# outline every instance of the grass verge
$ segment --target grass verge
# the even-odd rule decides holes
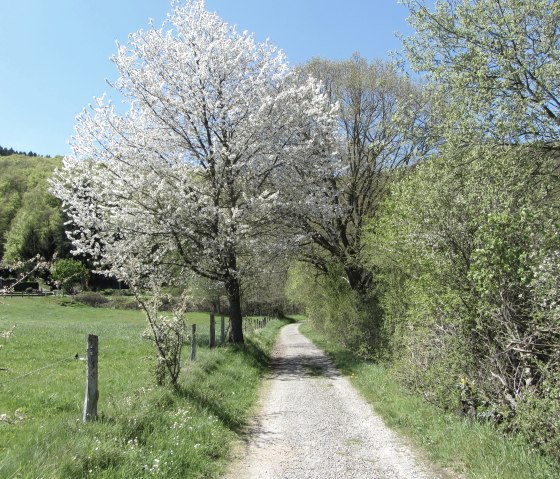
[[[333,340],[313,330],[309,324],[302,324],[300,331],[312,340],[316,345],[327,353],[341,372],[349,377],[352,383],[372,405],[388,426],[408,437],[419,450],[424,451],[426,458],[445,469],[471,479],[552,479],[560,477],[560,466],[535,451],[520,438],[504,438],[489,425],[478,423],[468,419],[463,419],[451,414],[447,414],[428,403],[420,397],[411,394],[394,381],[387,369],[382,366],[362,360]]]
[[[178,392],[155,386],[153,379],[153,346],[140,336],[145,327],[145,320],[140,312],[92,308],[79,305],[63,306],[52,298],[4,298],[0,307],[0,330],[5,330],[16,324],[13,337],[0,339],[0,367],[8,369],[0,373],[0,478],[138,478],[156,475],[168,478],[218,477],[228,461],[231,447],[240,433],[257,398],[260,385],[277,332],[284,322],[273,321],[265,328],[248,337],[245,345],[207,350],[205,334],[200,335],[197,362],[189,363],[187,347],[184,353],[184,364]],[[85,383],[85,364],[72,358],[77,353],[83,357],[87,332],[99,335],[99,421],[85,424],[80,420]],[[187,322],[199,324],[202,334],[208,327],[208,315],[187,314]],[[55,364],[32,375],[6,382],[25,373],[51,364]]]

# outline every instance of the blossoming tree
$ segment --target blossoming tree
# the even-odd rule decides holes
[[[335,111],[314,79],[302,80],[292,73],[282,52],[267,41],[258,44],[248,32],[240,32],[203,7],[205,2],[190,0],[184,4],[174,3],[164,26],[134,33],[113,58],[120,76],[113,86],[124,97],[128,110],[124,115],[102,97],[77,118],[76,133],[71,142],[72,151],[53,181],[53,191],[62,201],[75,227],[70,233],[76,252],[91,254],[99,260],[99,267],[137,286],[180,283],[189,271],[224,284],[229,299],[232,342],[243,342],[240,290],[244,273],[274,248],[283,247],[288,240],[274,230],[280,216],[295,209],[314,208],[320,198],[318,188],[325,169],[333,169],[332,151],[336,140]]]

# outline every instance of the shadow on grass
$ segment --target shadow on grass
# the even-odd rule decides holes
[[[235,344],[230,346],[231,350],[238,354],[244,355],[244,360],[249,362],[252,366],[256,368],[261,372],[267,370],[270,365],[271,356],[254,338],[246,337],[245,339],[245,343],[241,344]]]
[[[192,365],[193,369],[187,372],[186,381],[175,389],[175,394],[190,401],[198,407],[214,416],[228,429],[238,434],[243,432],[247,425],[249,420],[247,416],[251,401],[250,397],[254,396],[254,392],[261,381],[248,380],[244,398],[239,397],[239,402],[232,403],[228,392],[232,382],[236,383],[236,387],[244,386],[243,374],[236,378],[237,372],[242,373],[245,368],[257,378],[263,378],[272,368],[271,353],[280,327],[298,321],[293,318],[285,318],[281,322],[259,330],[257,334],[245,335],[245,344],[229,344],[225,347],[219,347],[215,350],[216,354],[201,356],[201,359]],[[200,344],[202,350],[207,348],[207,342]],[[210,384],[214,375],[216,379],[214,385]],[[204,333],[198,338],[204,340]],[[233,363],[239,371],[232,368]],[[224,380],[224,374],[229,378]]]
[[[326,351],[326,353],[343,375],[349,375],[355,372],[361,365],[366,364],[370,364],[371,362],[358,357],[350,351],[338,350],[340,351]]]
[[[270,351],[274,343],[275,331],[267,331],[263,329],[261,334],[257,336],[246,335],[244,344],[230,344],[223,348],[219,348],[215,351],[223,350],[223,354],[219,354],[213,357],[208,357],[195,364],[203,374],[210,378],[214,374],[226,371],[229,364],[233,359],[231,355],[240,357],[240,367],[256,371],[259,377],[263,377],[270,367],[271,363]],[[215,389],[208,389],[208,387],[198,386],[195,380],[179,386],[176,390],[176,394],[192,402],[202,409],[207,411],[215,417],[226,427],[232,431],[239,434],[246,428],[248,421],[247,414],[240,412],[239,408],[228,406],[223,394]],[[223,388],[227,391],[227,384]],[[251,384],[246,387],[253,388]]]
[[[360,357],[350,350],[345,348],[331,340],[329,340],[321,333],[315,332],[310,325],[304,324],[300,330],[304,335],[314,342],[314,344],[326,353],[329,358],[334,364],[337,369],[344,375],[350,375],[356,372],[359,367],[365,364],[370,364],[373,362]]]
[[[177,395],[194,403],[203,410],[207,411],[220,421],[227,428],[234,432],[240,432],[246,424],[246,419],[230,411],[230,409],[225,407],[219,399],[206,395],[205,391],[201,391],[192,387],[179,386],[176,391]]]
[[[245,335],[245,342],[242,344],[231,344],[230,348],[238,353],[243,354],[246,360],[263,372],[269,370],[271,367],[271,352],[277,337],[277,331],[275,330],[273,334],[265,329],[260,330],[260,332],[265,334],[264,338],[252,335]],[[289,317],[285,317],[280,320],[282,324],[278,330],[286,325],[298,322],[296,319]]]

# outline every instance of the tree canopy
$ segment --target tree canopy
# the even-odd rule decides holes
[[[10,147],[11,148],[5,148],[7,147],[0,146],[0,156],[22,155],[32,157],[36,157],[40,156],[36,153],[32,151],[26,152],[21,151],[17,151]],[[46,157],[49,158],[48,154]]]
[[[375,214],[384,195],[391,172],[418,159],[425,148],[424,136],[415,135],[425,114],[424,99],[420,88],[399,72],[394,64],[378,60],[370,62],[355,53],[349,60],[335,61],[316,58],[301,67],[302,74],[310,74],[322,82],[323,90],[332,103],[338,103],[339,148],[343,172],[328,178],[330,188],[325,191],[323,202],[331,205],[335,213],[330,216],[323,215],[321,210],[311,212],[302,218],[302,227],[309,242],[301,257],[325,274],[333,261],[341,266],[352,289],[365,296],[371,288],[373,275],[364,265],[362,256],[363,244],[362,239],[364,224]]]
[[[242,341],[240,298],[240,285],[245,270],[264,257],[273,245],[281,247],[289,238],[277,232],[278,216],[290,209],[314,208],[321,184],[308,181],[326,168],[332,168],[336,126],[334,110],[317,82],[309,78],[302,81],[290,71],[284,55],[269,42],[257,43],[248,32],[241,33],[205,9],[202,1],[189,1],[183,6],[176,4],[163,26],[133,33],[112,60],[121,74],[114,87],[127,99],[130,109],[121,116],[113,105],[101,98],[78,118],[71,151],[53,183],[53,192],[60,198],[76,226],[73,234],[75,250],[96,256],[102,267],[133,284],[148,278],[180,283],[181,271],[190,271],[224,284],[229,300],[234,341]],[[295,189],[305,201],[293,201]]]
[[[411,65],[417,71],[426,72],[429,80],[439,92],[439,96],[448,111],[444,122],[457,139],[464,143],[474,136],[511,143],[535,141],[557,145],[560,131],[560,3],[555,0],[479,0],[473,1],[453,0],[437,1],[432,12],[422,0],[403,0],[410,12],[409,21],[415,32],[413,36],[404,39],[404,48]]]

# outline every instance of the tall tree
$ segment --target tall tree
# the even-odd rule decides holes
[[[424,100],[420,88],[398,72],[395,65],[381,60],[370,62],[355,53],[352,58],[342,61],[315,59],[302,67],[302,73],[311,75],[322,81],[324,91],[332,103],[339,103],[338,121],[340,136],[339,153],[343,168],[329,178],[323,201],[331,206],[333,214],[325,216],[323,211],[300,217],[300,223],[310,239],[302,257],[321,271],[327,272],[330,264],[333,260],[344,269],[346,278],[352,289],[362,295],[366,295],[373,279],[373,272],[365,266],[362,258],[363,242],[363,228],[367,220],[375,214],[386,187],[389,176],[398,167],[411,161],[428,148],[425,135],[417,135],[417,130],[421,129],[425,110]]]
[[[164,282],[174,282],[183,270],[223,283],[229,300],[233,342],[243,342],[240,288],[244,272],[272,247],[271,237],[287,204],[296,207],[288,193],[295,187],[304,192],[316,186],[303,180],[330,166],[331,158],[325,153],[331,150],[337,128],[332,107],[314,79],[299,80],[289,69],[284,55],[268,42],[258,44],[248,32],[241,33],[214,14],[205,11],[203,1],[189,1],[184,5],[175,4],[162,28],[132,33],[127,46],[120,46],[113,60],[120,74],[114,86],[131,105],[127,114],[119,115],[113,105],[98,98],[95,107],[78,117],[71,155],[66,157],[52,188],[77,226],[73,234],[75,249],[96,256],[101,266],[128,281],[157,276]],[[312,201],[300,203],[297,208],[313,208]]]
[[[483,136],[504,143],[535,141],[557,145],[560,131],[560,1],[554,0],[437,0],[433,11],[429,10],[423,0],[403,0],[410,12],[409,22],[416,31],[414,35],[404,40],[405,51],[413,68],[418,71],[426,72],[431,82],[437,87],[449,113],[446,119],[446,134],[464,143]]]

